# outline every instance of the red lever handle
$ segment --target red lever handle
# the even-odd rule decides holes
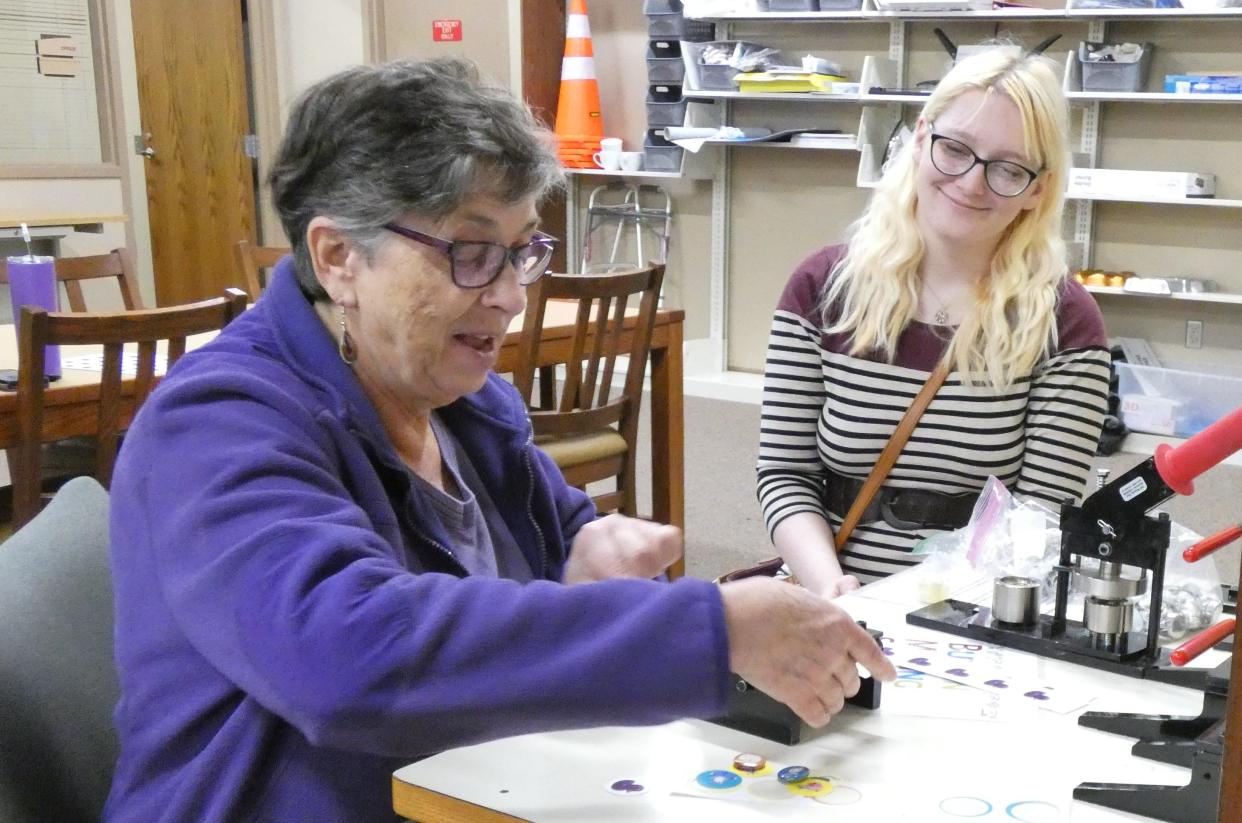
[[[1179,494],[1189,495],[1193,493],[1193,479],[1221,462],[1235,452],[1242,450],[1242,406],[1177,447],[1161,444],[1155,450],[1155,464],[1160,476],[1169,487]]]
[[[1234,632],[1236,622],[1234,618],[1229,618],[1214,625],[1188,640],[1171,652],[1170,660],[1174,666],[1183,666]]]
[[[1225,529],[1194,544],[1183,552],[1183,559],[1189,563],[1195,562],[1242,536],[1242,523]]]

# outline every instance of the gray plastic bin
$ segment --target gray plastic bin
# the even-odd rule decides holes
[[[713,39],[715,35],[715,28],[712,22],[685,18],[679,13],[647,14],[649,36],[653,39],[666,39],[690,41],[704,41]]]
[[[767,11],[778,12],[789,11],[818,11],[821,7],[820,0],[760,0],[760,11]]]
[[[669,84],[650,86],[646,104],[648,126],[681,126],[685,120],[687,101],[682,99],[682,86]]]
[[[648,81],[653,84],[660,83],[682,83],[685,75],[685,65],[681,55],[680,45],[677,41],[654,40],[649,43],[647,54]]]
[[[1118,92],[1141,92],[1146,84],[1150,68],[1154,46],[1150,43],[1135,44],[1141,51],[1138,60],[1131,62],[1101,62],[1088,59],[1091,54],[1107,46],[1121,45],[1083,41],[1078,46],[1078,58],[1081,70],[1081,86],[1083,91]]]
[[[644,13],[648,15],[655,14],[675,13],[680,14],[683,10],[683,5],[682,0],[645,0],[644,7]]]
[[[683,158],[684,149],[667,140],[659,129],[649,129],[644,140],[644,171],[680,172]]]

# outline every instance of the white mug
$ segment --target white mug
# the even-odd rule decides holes
[[[607,137],[609,138],[601,138],[600,143],[600,153],[607,153],[612,152],[617,153],[621,152],[623,147],[621,138]]]
[[[594,153],[593,160],[597,166],[606,171],[619,171],[622,152],[618,151],[602,151]]]
[[[642,170],[643,160],[643,152],[639,151],[624,151],[619,153],[620,163],[620,170],[630,172],[636,172]]]

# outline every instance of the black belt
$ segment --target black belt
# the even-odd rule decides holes
[[[894,528],[907,531],[926,529],[950,530],[960,528],[969,523],[979,492],[951,494],[927,489],[882,486],[865,510],[859,522],[864,523],[883,521]],[[864,479],[841,475],[829,470],[823,494],[826,509],[843,519],[864,484]]]

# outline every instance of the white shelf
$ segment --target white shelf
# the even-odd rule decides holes
[[[1066,200],[1089,200],[1103,202],[1137,203],[1142,204],[1177,205],[1225,208],[1242,208],[1242,200],[1236,199],[1214,198],[1157,198],[1123,197],[1088,194],[1066,194]]]
[[[1093,102],[1164,103],[1236,104],[1242,104],[1242,94],[1186,94],[1164,93],[1119,92],[1066,91],[1066,95],[1071,103],[1076,101]]]
[[[1067,10],[1066,17],[1073,18],[1116,19],[1137,18],[1180,20],[1185,19],[1242,19],[1242,8],[1176,9],[1076,9],[1072,8]]]
[[[562,169],[567,175],[611,177],[618,178],[680,178],[684,176],[681,171],[637,171],[633,172],[625,171],[608,171],[601,169],[571,168],[566,167]]]
[[[1016,20],[1113,19],[1136,18],[1179,20],[1188,19],[1242,19],[1242,8],[1178,9],[1054,9],[1020,8],[955,11],[881,11],[869,6],[859,11],[831,11],[775,12],[719,15],[700,19],[715,22],[867,22],[935,20]]]
[[[860,148],[856,140],[848,142],[844,140],[837,144],[803,145],[786,142],[740,141],[720,140],[716,141],[706,141],[703,146],[717,146],[729,148],[752,148],[798,150],[823,151],[848,151],[859,152]]]
[[[1222,292],[1188,292],[1165,294],[1155,294],[1132,291],[1128,291],[1121,287],[1085,285],[1086,290],[1094,294],[1142,298],[1162,300],[1176,300],[1192,302],[1242,305],[1242,294],[1237,294]]]
[[[909,20],[942,20],[946,21],[959,20],[1038,20],[1042,19],[1057,20],[1064,19],[1067,15],[1063,9],[1012,8],[960,11],[932,11],[912,12],[869,10],[863,13],[866,19],[894,21]]]
[[[698,90],[683,89],[683,98],[690,99],[723,100],[774,100],[808,102],[809,101],[831,103],[851,103],[856,104],[860,102],[860,94],[831,94],[816,92],[758,93],[751,92]]]

